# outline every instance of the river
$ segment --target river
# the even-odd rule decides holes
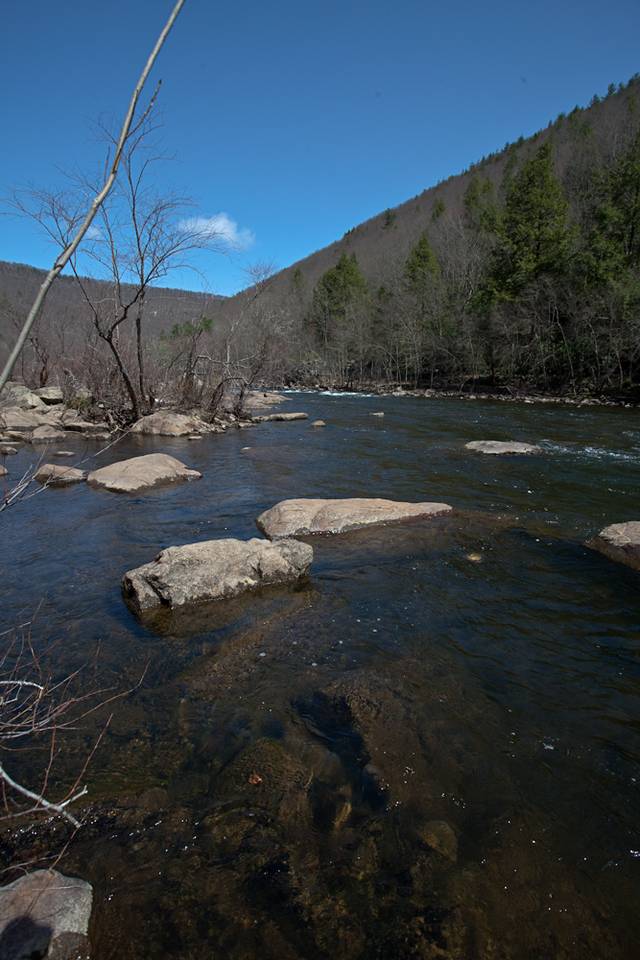
[[[87,771],[86,820],[60,865],[94,884],[93,959],[354,960],[636,958],[640,933],[640,574],[587,548],[583,543],[606,524],[640,517],[640,423],[636,410],[442,399],[343,397],[298,393],[283,407],[326,419],[326,429],[312,429],[309,422],[271,423],[203,440],[128,437],[100,457],[100,464],[151,451],[169,452],[203,473],[202,480],[129,497],[79,486],[40,493],[2,513],[2,607],[4,628],[32,620],[31,639],[58,676],[82,668],[85,687],[133,692],[107,707],[114,717]],[[452,516],[311,540],[316,554],[309,582],[168,620],[160,634],[141,626],[121,601],[120,576],[169,545],[213,538],[255,536],[257,514],[286,497],[354,497],[446,501],[456,509]],[[4,830],[4,860],[13,864],[62,845],[67,827]],[[103,709],[63,736],[56,777],[77,773],[107,718]],[[506,458],[472,454],[463,445],[473,439],[518,439],[543,445],[541,456]],[[12,475],[28,465],[35,453],[26,447],[10,463]],[[36,776],[37,756],[21,760],[24,776]]]

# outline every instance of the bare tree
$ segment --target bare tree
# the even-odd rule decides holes
[[[57,258],[42,284],[26,318],[5,366],[0,374],[0,393],[8,380],[52,284],[76,252],[101,207],[114,185],[125,148],[131,136],[135,134],[138,126],[135,122],[136,110],[145,85],[152,68],[186,0],[177,0],[149,56],[132,94],[108,172],[104,183],[94,197],[86,213],[77,224],[73,234]]]

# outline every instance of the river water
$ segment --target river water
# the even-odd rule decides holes
[[[65,854],[60,868],[91,880],[95,894],[92,924],[93,960],[176,958],[315,960],[470,958],[636,958],[640,933],[640,574],[591,551],[583,543],[605,525],[640,516],[640,423],[636,410],[406,398],[337,397],[300,393],[284,406],[328,421],[324,430],[306,422],[273,423],[202,440],[128,438],[100,457],[100,464],[153,450],[169,452],[204,474],[200,481],[127,497],[85,487],[46,490],[2,514],[2,611],[5,628],[32,619],[31,640],[59,677],[82,667],[87,688],[136,689],[107,708],[114,716],[88,770],[84,825]],[[170,619],[156,633],[137,622],[120,598],[120,576],[169,545],[226,536],[253,537],[256,515],[284,498],[345,496],[445,501],[456,509],[447,517],[311,540],[316,554],[309,583]],[[68,830],[44,825],[39,831],[5,829],[2,851],[7,865],[62,847]],[[77,773],[106,719],[102,709],[62,737],[54,778]],[[471,439],[516,439],[542,444],[541,457],[490,458],[463,449]],[[16,476],[35,454],[28,448],[7,463]],[[34,777],[42,756],[18,759],[23,775]]]

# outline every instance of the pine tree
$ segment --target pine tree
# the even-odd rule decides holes
[[[515,300],[529,284],[546,274],[561,274],[566,267],[570,249],[571,233],[567,222],[568,204],[553,168],[551,144],[547,140],[508,183],[504,213],[496,227],[497,242],[487,286],[494,300]]]
[[[328,342],[334,328],[345,320],[348,310],[366,299],[367,291],[367,283],[360,270],[355,254],[343,254],[336,265],[325,272],[314,289],[312,304],[309,318],[324,342]]]

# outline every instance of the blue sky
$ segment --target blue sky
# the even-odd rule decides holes
[[[162,146],[173,157],[158,174],[158,186],[193,197],[193,215],[207,218],[226,214],[226,231],[237,229],[243,249],[224,255],[211,253],[198,256],[202,277],[181,270],[170,278],[173,285],[231,293],[247,284],[244,269],[251,262],[270,260],[281,268],[334,240],[360,221],[407,199],[508,142],[541,128],[556,116],[640,70],[640,2],[636,0],[541,2],[430,3],[406,0],[304,4],[275,0],[271,3],[188,0],[154,74],[161,78]],[[27,0],[4,6],[0,42],[0,195],[30,184],[54,189],[62,183],[60,169],[92,170],[103,154],[95,129],[98,118],[119,122],[142,64],[172,4],[167,0],[65,0],[64,4]],[[0,216],[0,258],[48,267],[54,251],[31,222]]]

